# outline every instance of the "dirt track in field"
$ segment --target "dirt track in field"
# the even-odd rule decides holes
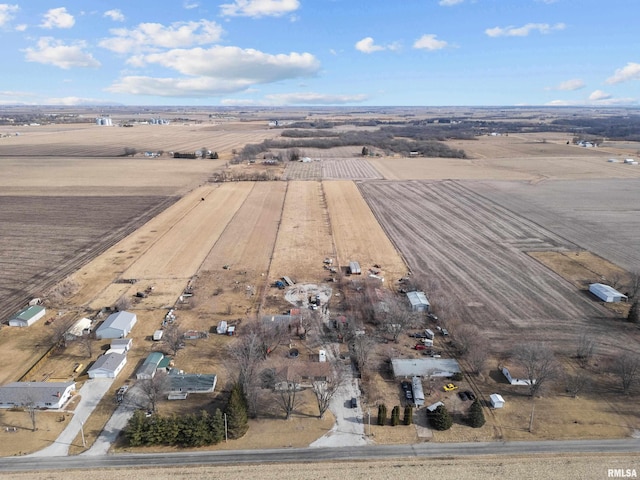
[[[613,320],[611,314],[582,292],[527,255],[527,251],[575,249],[576,245],[503,207],[476,194],[461,184],[453,181],[433,182],[371,182],[360,184],[360,189],[388,234],[405,257],[414,273],[425,280],[425,285],[432,285],[432,297],[437,311],[439,304],[448,308],[463,321],[475,324],[487,334],[496,350],[506,350],[520,339],[552,340],[558,348],[571,349],[579,332],[597,335],[603,346],[610,348],[619,343],[619,333],[613,334],[613,325],[620,329],[620,322]],[[629,348],[640,349],[637,341]],[[637,332],[628,332],[637,338]]]

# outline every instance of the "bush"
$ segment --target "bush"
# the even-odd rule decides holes
[[[413,422],[413,407],[410,405],[406,405],[404,411],[404,416],[403,421],[404,425],[411,425]]]
[[[391,424],[392,426],[396,426],[400,424],[400,407],[398,406],[394,406],[393,411],[392,409]]]
[[[478,428],[482,427],[485,423],[485,418],[483,413],[482,408],[477,398],[472,404],[470,408],[467,420],[468,425],[474,428]]]
[[[437,407],[437,408],[430,417],[430,421],[434,429],[441,431],[448,430],[453,425],[453,421],[445,406],[443,405]]]
[[[454,381],[462,381],[463,379],[463,375],[461,372],[457,372],[453,374],[451,378]]]
[[[378,406],[378,416],[377,421],[378,425],[382,426],[386,425],[387,409],[386,405],[382,404]]]

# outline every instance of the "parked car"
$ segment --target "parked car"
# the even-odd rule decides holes
[[[452,391],[457,389],[459,388],[452,383],[448,383],[450,384],[447,384],[443,387],[444,391],[449,392],[447,391]]]
[[[356,397],[352,397],[350,403],[351,408],[357,408],[357,399]]]
[[[448,336],[449,334],[448,330],[443,328],[442,330],[441,328],[441,332],[443,336]]]
[[[473,392],[466,390],[467,391],[464,391],[469,400],[474,401],[476,398],[475,394]]]
[[[409,390],[408,389],[405,393],[406,399],[411,400],[413,399],[412,392]]]
[[[468,400],[468,397],[465,392],[461,391],[458,393],[459,398],[464,401]]]
[[[416,344],[414,347],[415,350],[425,350],[428,348],[425,345],[421,344]]]
[[[439,318],[435,315],[431,313],[428,313],[427,316],[427,318],[432,319],[430,320],[437,321],[438,319]]]

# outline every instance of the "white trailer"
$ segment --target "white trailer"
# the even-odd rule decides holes
[[[153,334],[153,341],[159,341],[162,339],[163,335],[163,330],[156,330]]]

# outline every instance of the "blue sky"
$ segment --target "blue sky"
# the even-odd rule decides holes
[[[198,0],[59,0],[21,0],[0,4],[0,42],[4,58],[0,81],[0,104],[32,104],[217,105],[228,106],[373,105],[424,106],[457,105],[637,105],[640,98],[640,35],[634,26],[639,11],[637,0],[233,0],[212,1]]]

